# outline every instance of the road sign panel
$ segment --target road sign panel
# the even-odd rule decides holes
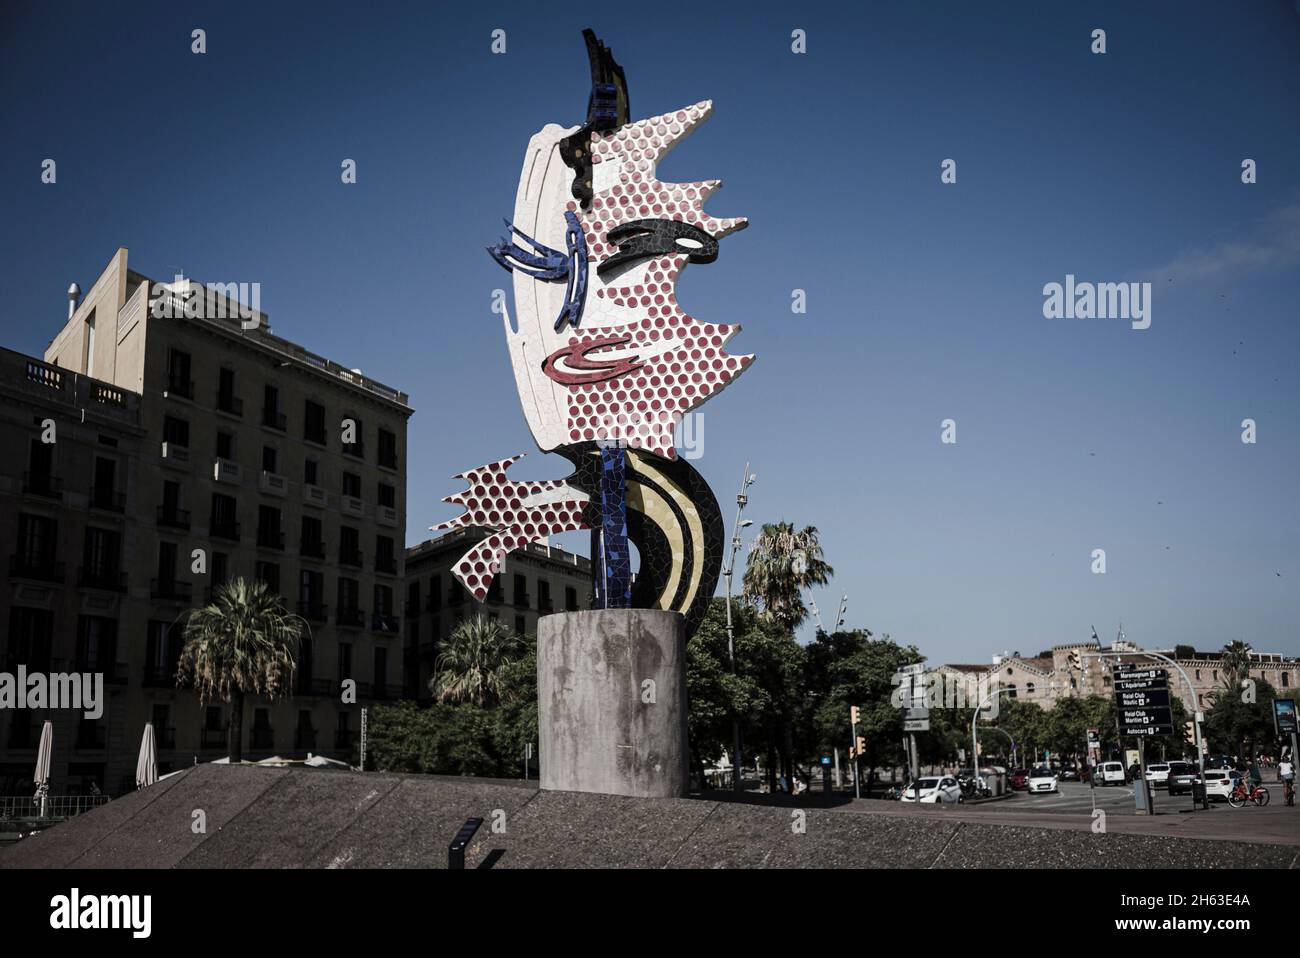
[[[924,719],[905,720],[904,725],[904,732],[930,731],[930,720],[926,718]]]
[[[1121,690],[1116,692],[1115,699],[1117,707],[1121,709],[1134,709],[1163,707],[1167,709],[1170,705],[1170,692],[1166,689],[1159,689],[1155,690]]]

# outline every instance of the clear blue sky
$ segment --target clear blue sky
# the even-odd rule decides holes
[[[1259,649],[1300,654],[1298,308],[1300,293],[1300,22],[1294,3],[886,4],[685,4],[676,13],[538,3],[9,3],[0,11],[2,344],[38,355],[65,315],[67,283],[89,284],[119,245],[130,247],[132,267],[158,278],[258,282],[276,332],[411,393],[408,541],[453,513],[454,472],[527,449],[514,478],[562,476],[564,461],[536,453],[519,407],[491,291],[509,283],[484,250],[512,209],[523,146],[543,123],[582,121],[589,79],[579,30],[592,25],[625,67],[637,119],[712,97],[716,115],[660,167],[661,179],[723,178],[710,212],[750,217],[750,229],[724,240],[717,263],[687,270],[678,293],[692,315],[745,326],[731,350],[757,354],[753,369],[704,408],[705,456],[697,462],[727,514],[747,458],[759,476],[747,515],[817,525],[837,576],[816,598],[828,615],[847,592],[850,622],[919,646],[934,660],[971,661],[1116,631],[1150,647],[1246,640]],[[1138,332],[1122,321],[1044,319],[1042,287],[1070,273],[1090,282],[1153,281],[1152,328]],[[940,444],[940,420],[958,421],[958,444]],[[57,159],[58,184],[40,184],[41,160]],[[1258,184],[1240,183],[1242,158],[1258,161]],[[1242,445],[1239,423],[1257,419],[1259,443]],[[358,161],[358,184],[340,184],[342,159]],[[1090,53],[1092,28],[1107,29],[1107,54]],[[490,31],[507,30],[507,54],[490,54]],[[939,183],[944,158],[958,160],[957,184]],[[793,288],[807,290],[808,314],[790,313]],[[1092,549],[1106,549],[1108,574],[1090,573]],[[189,52],[193,28],[207,30],[207,54]],[[792,29],[807,30],[808,53],[790,53]]]

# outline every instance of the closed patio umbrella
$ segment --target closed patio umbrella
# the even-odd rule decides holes
[[[136,783],[138,790],[153,784],[158,780],[157,756],[154,729],[152,723],[146,723],[144,730],[137,764],[136,777]]]
[[[38,800],[40,817],[46,817],[49,792],[49,779],[52,768],[52,743],[53,729],[51,721],[46,720],[43,725],[41,736],[37,752],[37,759],[33,781],[36,786],[35,795]]]

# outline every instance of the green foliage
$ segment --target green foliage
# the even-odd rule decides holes
[[[1257,750],[1261,743],[1273,741],[1274,732],[1272,712],[1276,691],[1265,679],[1255,679],[1255,703],[1243,701],[1243,691],[1237,683],[1211,693],[1211,705],[1206,711],[1202,730],[1211,753],[1216,754],[1224,753],[1244,757]]]
[[[524,643],[494,619],[476,615],[457,625],[442,646],[436,661],[434,674],[430,681],[430,688],[439,702],[446,703],[470,702],[481,706],[498,704],[503,696],[503,678],[512,665],[526,652]]]
[[[764,525],[752,544],[743,579],[743,594],[748,601],[761,609],[764,621],[792,633],[808,616],[800,594],[814,585],[826,584],[833,573],[832,567],[824,561],[818,530],[810,526],[797,531],[790,522]]]

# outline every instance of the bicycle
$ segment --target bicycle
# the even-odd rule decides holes
[[[1293,778],[1285,778],[1283,782],[1284,793],[1285,801],[1288,806],[1293,806],[1294,802],[1295,790]]]
[[[1253,803],[1258,807],[1266,806],[1269,802],[1270,796],[1268,790],[1261,785],[1252,787],[1248,787],[1244,782],[1239,782],[1230,792],[1227,799],[1230,806],[1234,808],[1243,807],[1248,801]]]

